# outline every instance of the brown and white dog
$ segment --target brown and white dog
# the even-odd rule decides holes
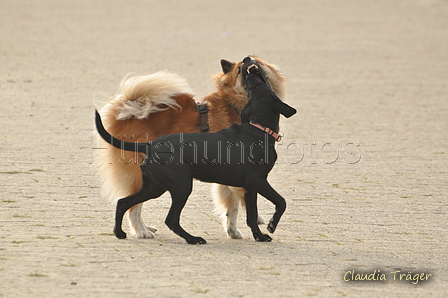
[[[121,86],[121,93],[109,101],[100,111],[104,125],[108,132],[124,141],[139,142],[148,142],[166,134],[199,132],[204,123],[198,110],[198,105],[194,99],[194,94],[185,79],[177,75],[164,71],[149,75],[139,76],[123,79]],[[96,168],[102,184],[102,194],[114,202],[121,198],[128,196],[136,192],[141,188],[142,176],[140,165],[144,154],[117,149],[98,137],[97,146],[107,150],[97,150],[95,157]],[[247,92],[244,88],[243,77],[240,71],[242,62],[233,63],[226,60],[221,60],[222,72],[217,74],[213,77],[217,90],[201,99],[200,104],[206,105],[208,112],[208,132],[215,132],[227,128],[232,124],[240,122],[240,112],[247,102]],[[240,205],[244,208],[244,189],[221,185],[214,185],[212,191],[217,211],[222,215],[224,227],[230,238],[243,238],[236,226],[237,217]],[[277,67],[253,56],[260,65],[272,90],[283,100],[286,94],[285,79]],[[129,209],[128,214],[131,235],[140,238],[153,238],[156,228],[145,225],[141,216],[142,203]],[[259,223],[264,223],[263,219],[259,217]]]

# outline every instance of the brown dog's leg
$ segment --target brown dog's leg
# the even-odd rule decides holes
[[[233,239],[243,239],[242,235],[237,228],[237,221],[240,202],[240,197],[241,195],[244,202],[244,189],[217,184],[213,184],[212,190],[212,194],[214,198],[214,202],[216,207],[216,211],[220,214],[224,228],[228,236]]]
[[[237,221],[240,204],[243,210],[247,209],[246,208],[245,199],[244,201],[245,192],[244,188],[240,187],[234,187],[223,185],[217,184],[213,184],[212,190],[212,194],[214,198],[214,202],[216,207],[216,211],[221,215],[223,225],[225,230],[230,238],[235,239],[242,239],[243,237],[241,233],[237,228]],[[257,224],[265,224],[264,219],[258,214]]]
[[[148,226],[144,223],[142,216],[142,211],[143,203],[134,206],[130,208],[126,214],[129,222],[131,235],[138,238],[154,238],[155,234],[154,233],[158,230],[154,227]]]

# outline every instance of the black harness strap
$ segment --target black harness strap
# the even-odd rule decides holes
[[[210,128],[208,122],[208,108],[206,104],[203,104],[197,103],[197,110],[200,114],[201,119],[200,130],[201,133],[206,133],[208,132]]]

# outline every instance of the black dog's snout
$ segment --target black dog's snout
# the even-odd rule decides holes
[[[252,59],[252,58],[248,56],[249,57],[245,57],[242,61],[244,64],[249,63]]]

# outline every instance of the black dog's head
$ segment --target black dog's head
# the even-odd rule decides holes
[[[262,68],[258,62],[258,61],[253,58],[249,56],[247,57],[246,57],[242,60],[242,64],[240,66],[240,72],[242,73],[244,80],[246,88],[247,89],[251,87],[251,83],[256,83],[249,77],[249,82],[248,79],[248,74],[253,74],[253,75],[258,77],[260,81],[264,83],[267,87],[271,88]]]
[[[270,88],[262,69],[256,60],[250,57],[244,58],[241,66],[241,70],[244,75],[244,79],[248,95],[249,101],[241,113],[242,122],[247,122],[251,121],[270,128],[276,131],[278,130],[279,113],[280,114],[288,118],[295,114],[296,110],[282,101]]]

